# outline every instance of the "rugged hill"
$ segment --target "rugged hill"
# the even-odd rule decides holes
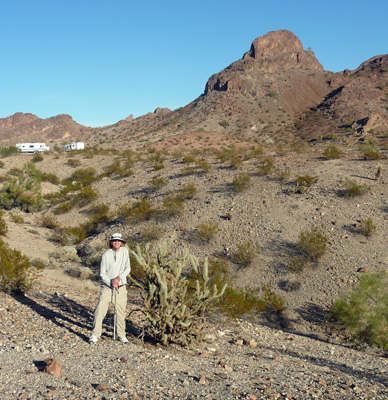
[[[89,146],[96,145],[109,147],[114,135],[117,144],[128,147],[152,144],[170,138],[169,145],[175,135],[180,137],[193,132],[211,135],[228,135],[232,142],[238,139],[256,140],[262,143],[293,143],[300,138],[310,140],[335,134],[342,133],[354,140],[354,133],[370,134],[383,133],[388,130],[387,92],[388,82],[388,55],[377,56],[365,62],[354,71],[347,70],[336,73],[325,71],[311,50],[304,50],[301,42],[293,33],[286,30],[272,31],[254,40],[242,58],[208,79],[202,95],[184,107],[173,111],[163,108],[134,119],[132,115],[110,126],[94,129],[82,126],[73,121],[70,116],[62,115],[46,119],[41,119],[31,114],[17,114],[0,120],[0,144],[11,145],[18,141],[40,141],[57,142],[75,140],[85,140]]]
[[[89,138],[93,131],[92,129],[81,125],[75,122],[71,116],[64,114],[45,119],[42,119],[30,113],[17,113],[9,117],[0,119],[0,145],[5,146],[13,146],[17,143],[22,142],[52,142],[59,143],[64,141],[69,142],[76,140],[81,140],[85,141]]]

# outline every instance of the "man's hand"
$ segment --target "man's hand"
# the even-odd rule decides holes
[[[114,289],[118,289],[119,287],[119,286],[121,279],[120,277],[117,277],[111,280],[111,285]]]

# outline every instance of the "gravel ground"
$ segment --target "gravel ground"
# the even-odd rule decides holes
[[[65,276],[61,280],[62,271],[46,270],[40,287],[24,296],[3,295],[0,302],[0,352],[1,356],[0,377],[1,399],[236,399],[386,399],[388,395],[388,363],[384,355],[371,351],[358,351],[345,346],[333,339],[324,336],[316,337],[279,330],[242,321],[230,322],[213,316],[207,328],[207,340],[197,348],[188,350],[173,346],[162,347],[141,341],[138,334],[141,324],[138,313],[134,313],[127,319],[128,345],[113,341],[111,325],[112,319],[111,312],[106,319],[105,332],[101,341],[94,345],[88,343],[92,314],[97,298],[98,286],[86,286],[79,280]],[[55,377],[44,371],[50,359],[58,361],[61,367],[61,377]],[[137,296],[130,290],[128,313],[137,307]]]

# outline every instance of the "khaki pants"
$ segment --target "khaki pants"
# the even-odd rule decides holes
[[[114,304],[114,290],[104,285],[101,288],[99,300],[97,307],[94,314],[94,318],[93,329],[92,333],[98,337],[96,338],[100,338],[102,331],[102,324],[108,310],[109,303]],[[125,337],[125,323],[127,300],[127,290],[125,285],[116,290],[116,308],[117,336],[120,338]]]

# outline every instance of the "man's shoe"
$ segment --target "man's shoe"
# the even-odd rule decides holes
[[[123,343],[128,343],[129,342],[127,338],[125,337],[121,337],[119,340]]]
[[[92,334],[89,339],[89,343],[91,344],[95,344],[98,340],[98,337],[94,334]]]

